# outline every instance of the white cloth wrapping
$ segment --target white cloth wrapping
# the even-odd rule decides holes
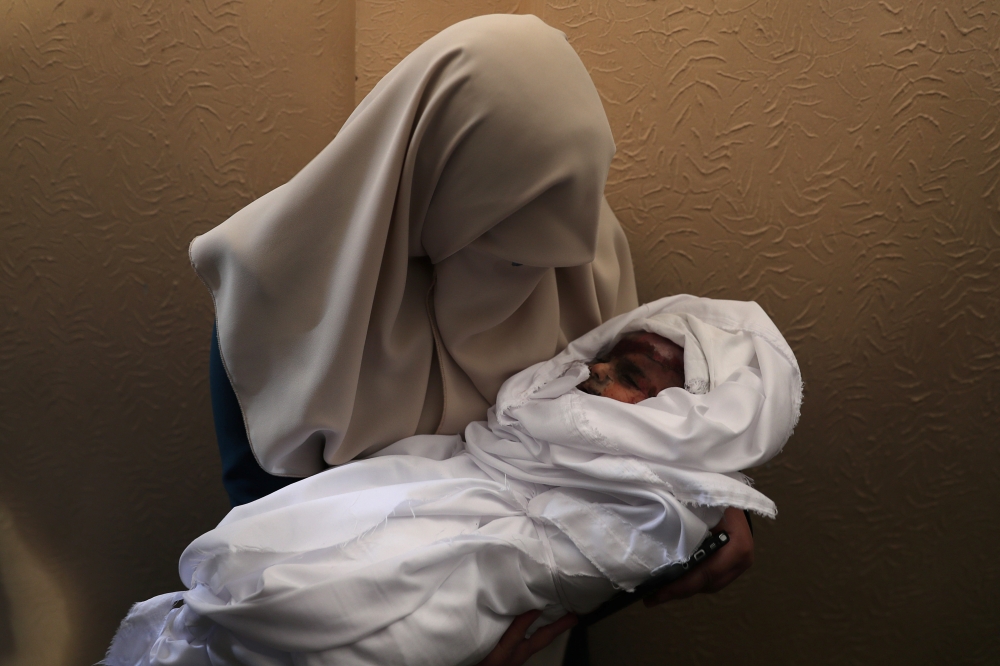
[[[516,614],[544,607],[543,624],[569,611],[587,612],[620,588],[630,589],[661,567],[687,558],[728,505],[774,517],[776,507],[738,472],[774,457],[785,443],[798,419],[802,382],[794,355],[774,325],[757,304],[677,296],[659,300],[613,319],[570,344],[561,354],[516,374],[504,384],[486,422],[475,422],[460,436],[422,435],[401,440],[370,458],[328,470],[230,512],[217,528],[195,540],[181,556],[180,574],[188,590],[137,604],[124,622],[105,662],[111,666],[142,664],[474,664],[491,649]],[[641,329],[654,331],[684,346],[687,389],[670,388],[636,406],[586,394],[574,387],[588,375],[587,363],[626,332]]]

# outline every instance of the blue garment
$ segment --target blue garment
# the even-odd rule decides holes
[[[223,484],[233,507],[254,501],[298,480],[293,477],[282,477],[269,474],[260,467],[251,449],[238,399],[227,375],[221,356],[218,342],[217,327],[213,326],[210,356],[210,390],[215,428],[222,464]]]

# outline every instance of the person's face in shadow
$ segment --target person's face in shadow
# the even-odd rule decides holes
[[[587,380],[578,385],[579,389],[585,392],[623,402],[634,404],[653,397],[666,388],[684,386],[683,348],[663,337],[653,333],[641,331],[625,334],[607,354],[594,360],[589,366],[591,374]]]

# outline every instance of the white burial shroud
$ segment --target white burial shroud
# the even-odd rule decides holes
[[[473,664],[490,651],[516,614],[544,607],[543,624],[569,611],[587,612],[620,588],[631,589],[663,566],[687,559],[728,506],[774,517],[776,507],[738,471],[766,462],[782,448],[798,419],[802,383],[795,357],[780,333],[757,304],[680,296],[661,299],[606,322],[551,359],[516,374],[503,385],[488,421],[471,423],[462,437],[425,435],[403,439],[370,458],[332,468],[230,512],[216,528],[195,540],[182,554],[179,571],[188,590],[138,603],[124,622],[109,653],[107,664]],[[656,332],[683,346],[687,388],[670,388],[634,406],[587,394],[574,388],[589,375],[586,363],[611,347],[623,333],[641,329]]]

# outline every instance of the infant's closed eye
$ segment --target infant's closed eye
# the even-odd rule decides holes
[[[618,374],[622,381],[633,388],[640,389],[639,382],[639,378],[644,377],[642,370],[629,360],[625,359],[620,359],[618,366]]]

